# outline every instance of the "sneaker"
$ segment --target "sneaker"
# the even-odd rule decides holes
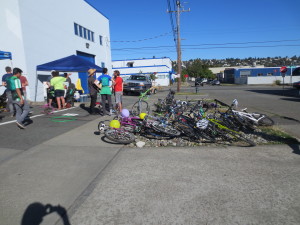
[[[17,126],[21,129],[25,129],[26,127],[22,124],[18,122],[16,122]]]

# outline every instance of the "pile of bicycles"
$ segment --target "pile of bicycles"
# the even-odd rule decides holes
[[[147,138],[165,139],[178,138],[186,139],[190,141],[202,143],[204,142],[211,143],[225,143],[233,145],[246,146],[255,146],[256,144],[248,135],[260,126],[271,126],[275,123],[271,118],[264,114],[247,112],[247,109],[237,110],[238,103],[236,99],[229,105],[217,99],[211,100],[187,101],[175,100],[174,93],[171,89],[165,99],[158,101],[155,105],[155,109],[151,114],[149,105],[144,104],[140,97],[139,103],[135,104],[131,111],[123,109],[121,114],[116,116],[111,122],[109,126],[106,125],[101,121],[98,126],[99,131],[104,133],[106,138],[117,143],[128,144],[135,141],[136,136],[143,136]]]

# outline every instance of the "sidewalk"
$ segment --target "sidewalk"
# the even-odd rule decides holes
[[[67,218],[72,225],[126,224],[286,224],[299,224],[300,192],[298,187],[300,182],[300,152],[299,145],[268,145],[249,148],[227,147],[167,148],[128,148],[121,145],[111,144],[102,141],[100,136],[96,134],[98,121],[104,119],[96,116],[94,120],[25,151],[21,152],[17,151],[15,155],[0,164],[0,202],[1,206],[0,217],[1,225],[26,225],[21,223],[22,217],[27,209],[26,218],[31,222],[38,219],[43,219],[42,225],[65,224],[57,213],[43,214],[41,207],[32,211],[28,210],[38,202],[42,206],[49,204],[55,206],[59,205],[68,211]],[[300,130],[300,126],[294,123],[283,124],[289,129]],[[4,153],[12,149],[0,149]]]
[[[200,147],[196,148],[152,148],[134,149],[126,148],[122,150],[108,167],[103,171],[102,176],[98,178],[94,189],[82,204],[78,205],[74,214],[70,215],[71,225],[126,224],[130,225],[151,224],[212,224],[216,225],[231,224],[270,224],[274,225],[291,224],[299,224],[300,191],[298,187],[300,180],[300,156],[293,153],[293,149],[285,145],[276,146],[260,146],[253,148],[239,148],[235,147],[221,148]]]
[[[0,195],[1,209],[0,216],[1,224],[6,225],[20,224],[23,215],[27,207],[34,203],[38,202],[44,205],[49,204],[55,206],[60,205],[66,209],[68,209],[87,187],[108,164],[120,150],[123,146],[105,143],[100,140],[100,136],[93,133],[97,130],[98,118],[93,121],[54,138],[30,149],[17,154],[12,158],[0,164],[0,172],[1,182]],[[57,214],[53,213],[43,218],[43,224],[49,224],[53,225],[59,218]],[[30,215],[34,217],[37,215]]]

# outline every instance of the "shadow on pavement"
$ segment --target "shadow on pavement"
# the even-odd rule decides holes
[[[296,119],[289,117],[284,116],[281,118],[295,122],[300,123],[300,121]]]
[[[299,155],[300,155],[300,143],[298,144],[290,144],[289,146],[292,150],[293,148],[293,153]]]
[[[80,103],[80,108],[84,110],[89,113],[90,113],[90,108],[85,106],[85,105],[83,102],[81,105]],[[94,115],[98,115],[99,114],[100,115],[101,114],[100,109],[100,108],[96,106],[94,109]]]
[[[280,96],[288,96],[295,97],[295,98],[299,97],[299,91],[296,89],[286,88],[288,89],[281,89],[269,90],[271,89],[263,90],[262,89],[256,90],[257,89],[251,90],[246,90],[250,92],[255,92],[261,94],[277,95]]]
[[[21,225],[38,225],[42,224],[43,220],[44,217],[54,212],[58,214],[63,222],[64,225],[70,225],[69,219],[65,208],[59,205],[55,206],[53,206],[50,204],[43,205],[42,203],[36,202],[31,204],[30,204],[25,211],[22,218]]]
[[[299,97],[297,98],[281,98],[281,100],[292,101],[296,102],[300,102],[300,98]]]

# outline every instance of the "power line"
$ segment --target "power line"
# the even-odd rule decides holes
[[[184,47],[191,47],[204,46],[208,46],[219,45],[217,46],[224,45],[230,45],[249,44],[267,43],[276,43],[285,42],[300,41],[300,39],[294,39],[292,40],[283,40],[265,41],[260,41],[246,42],[242,42],[224,43],[220,43],[210,44],[204,43],[206,44],[187,45],[181,45]],[[145,47],[129,48],[125,48],[111,49],[114,50],[122,50],[139,49],[148,49],[165,48],[169,48],[174,46],[147,46]]]
[[[168,32],[166,33],[152,37],[142,39],[138,40],[126,41],[109,41],[112,42],[138,42],[150,40],[162,37],[170,34],[172,32]]]
[[[190,49],[188,50],[193,49],[197,50],[200,49],[231,49],[246,48],[259,48],[274,47],[281,47],[296,46],[300,46],[300,44],[296,45],[281,45],[265,46],[262,45],[258,46],[237,46],[221,47],[215,47],[199,48],[183,48],[186,49]]]
[[[169,12],[170,17],[171,27],[173,35],[174,43],[175,41],[175,47],[176,45],[176,37],[175,28],[174,24],[173,17],[172,13],[170,13]],[[170,3],[170,0],[167,0],[168,7],[168,11],[171,12],[169,11],[173,11]]]

